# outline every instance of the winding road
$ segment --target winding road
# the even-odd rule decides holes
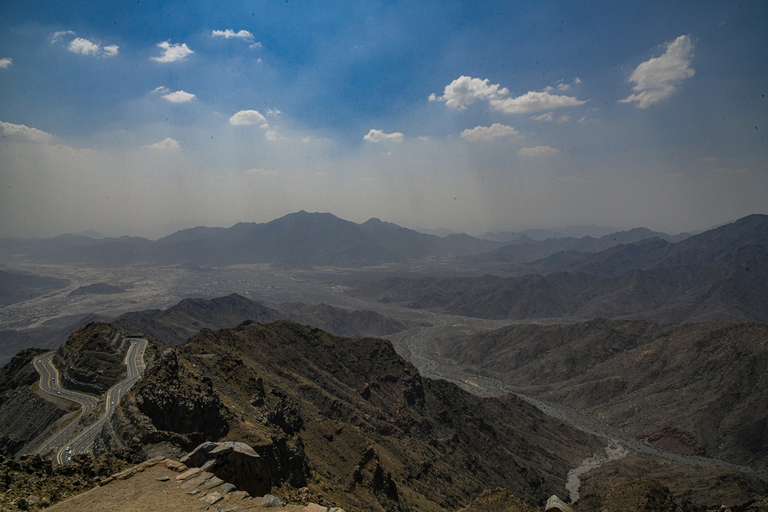
[[[148,341],[140,338],[132,338],[124,362],[127,367],[127,377],[113,386],[101,397],[66,389],[61,386],[60,375],[52,360],[56,351],[51,351],[36,358],[33,363],[36,370],[40,375],[40,389],[53,397],[65,399],[80,404],[80,411],[67,426],[40,445],[35,452],[41,454],[46,454],[57,448],[56,462],[62,464],[69,461],[73,455],[86,453],[92,448],[94,441],[104,424],[114,412],[121,399],[132,385],[139,379],[145,368],[143,358]],[[103,401],[105,405],[104,410],[97,420],[90,424],[82,424],[99,405]]]

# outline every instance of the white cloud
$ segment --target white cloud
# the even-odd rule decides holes
[[[463,111],[469,105],[473,104],[475,100],[486,100],[495,99],[508,94],[510,92],[505,88],[500,88],[499,84],[489,84],[489,79],[483,80],[462,75],[444,88],[444,92],[442,96],[438,97],[434,94],[429,95],[429,101],[444,101],[448,107]]]
[[[553,114],[552,112],[548,112],[546,113],[534,116],[533,115],[530,119],[532,120],[544,122],[552,122],[554,119]]]
[[[30,142],[48,143],[53,139],[53,135],[38,129],[12,123],[0,121],[0,130],[3,138],[8,138],[14,140],[18,140]]]
[[[494,110],[498,110],[508,114],[519,113],[528,113],[557,108],[578,106],[587,103],[572,96],[555,95],[545,91],[538,92],[534,91],[530,91],[525,94],[515,98],[491,99],[489,103]]]
[[[163,63],[168,63],[182,60],[195,52],[189,49],[185,43],[175,44],[171,44],[168,40],[157,44],[156,46],[164,51],[163,55],[159,57],[152,57],[149,59]]]
[[[274,130],[267,130],[265,134],[265,138],[269,141],[283,140],[286,138],[281,136]]]
[[[282,111],[281,111],[277,109],[268,109],[267,111],[267,115],[272,116],[278,116],[282,114]]]
[[[567,83],[563,80],[559,80],[556,84],[554,88],[560,91],[566,91],[570,89],[573,85],[577,85],[581,83],[581,79],[577,77],[571,83]],[[554,89],[550,87],[545,90],[551,90]]]
[[[169,150],[181,148],[179,142],[170,137],[156,143],[143,146],[144,148],[162,150],[171,149]]]
[[[463,110],[477,100],[487,100],[492,109],[508,114],[519,113],[527,113],[564,107],[578,106],[587,103],[571,96],[558,95],[550,93],[551,87],[541,92],[531,91],[521,96],[513,98],[509,97],[509,89],[500,87],[500,84],[490,84],[488,79],[483,80],[466,76],[461,76],[445,87],[443,95],[439,97],[434,94],[429,95],[429,101],[444,101],[448,107]]]
[[[492,140],[496,138],[514,136],[519,135],[519,132],[513,127],[497,123],[495,123],[488,127],[478,126],[472,129],[466,129],[461,133],[461,137],[470,141],[487,140]]]
[[[552,112],[548,112],[540,115],[533,116],[529,119],[544,122],[550,122],[565,123],[570,121],[571,119],[569,115],[565,114],[555,118]]]
[[[236,38],[246,40],[252,40],[255,38],[251,32],[245,30],[241,30],[237,32],[231,29],[227,29],[225,30],[212,30],[212,37],[223,37],[226,39],[232,38]]]
[[[51,42],[51,44],[55,44],[65,36],[71,35],[74,36],[76,32],[69,30],[65,30],[67,31],[59,31],[55,32],[50,36]]]
[[[13,62],[13,58],[0,58],[0,69],[6,69],[11,66]]]
[[[526,157],[542,157],[551,156],[559,153],[560,151],[547,145],[543,146],[540,146],[521,148],[518,152],[519,155]]]
[[[692,58],[693,44],[688,36],[682,35],[667,45],[664,54],[658,57],[654,57],[640,64],[629,77],[629,81],[635,83],[633,87],[635,93],[618,101],[622,103],[637,102],[636,108],[646,108],[667,98],[676,91],[678,86],[684,79],[692,77],[695,72],[690,66]]]
[[[183,103],[191,101],[195,99],[196,95],[181,90],[165,94],[161,97],[173,103]]]
[[[96,55],[100,52],[100,47],[99,45],[88,40],[83,38],[78,37],[71,41],[68,47],[69,51],[73,53],[77,53],[85,55]]]
[[[74,53],[83,55],[112,57],[118,55],[119,51],[119,46],[115,45],[111,45],[103,47],[98,43],[81,37],[74,37],[67,46],[68,51]],[[51,44],[55,44],[61,40],[66,36],[77,36],[73,30],[55,32],[50,36]]]
[[[388,141],[398,142],[402,142],[404,135],[399,132],[390,133],[388,134],[380,130],[372,129],[364,136],[364,140],[376,143]]]
[[[266,119],[262,114],[255,110],[241,110],[230,117],[229,122],[232,125],[251,125],[258,124],[263,127],[267,126]]]

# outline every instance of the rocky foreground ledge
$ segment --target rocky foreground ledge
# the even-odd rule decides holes
[[[78,512],[90,510],[109,510],[113,512],[145,512],[154,511],[181,512],[207,510],[219,512],[278,511],[309,512],[343,512],[342,508],[334,507],[329,508],[313,502],[300,505],[284,504],[279,497],[269,494],[259,497],[250,496],[245,490],[238,490],[234,484],[227,482],[200,468],[190,468],[181,462],[161,457],[156,457],[113,475],[101,481],[98,487],[48,508],[52,512]]]

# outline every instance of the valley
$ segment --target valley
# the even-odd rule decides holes
[[[386,226],[389,251],[383,261],[371,259],[371,251],[342,251],[348,266],[311,264],[312,239],[298,252],[309,258],[296,265],[256,262],[216,263],[211,252],[205,261],[174,263],[93,264],[74,261],[41,261],[40,257],[2,258],[2,270],[11,274],[39,276],[59,288],[0,307],[0,363],[5,363],[23,348],[55,349],[76,329],[95,321],[112,321],[124,335],[142,332],[180,351],[178,366],[206,366],[201,382],[224,371],[184,348],[226,328],[251,344],[249,320],[277,326],[284,321],[318,327],[335,335],[382,337],[427,380],[446,381],[482,400],[520,400],[560,425],[597,441],[591,449],[573,451],[559,469],[560,495],[575,501],[581,496],[607,492],[611,483],[636,478],[640,467],[668,486],[676,497],[700,503],[745,502],[750,495],[768,493],[768,451],[763,427],[768,418],[763,395],[767,356],[764,316],[766,225],[765,216],[753,216],[717,230],[675,241],[618,243],[606,249],[598,243],[580,243],[596,252],[549,252],[575,242],[551,243],[525,250],[545,259],[525,263],[515,247],[473,255],[436,253],[435,257],[401,257],[392,252],[407,246],[392,235],[393,226]],[[112,405],[101,420],[106,430],[95,438],[99,452],[126,446],[119,439],[133,428],[109,418]],[[141,434],[148,439],[181,439],[178,428],[171,419],[161,432]],[[303,407],[328,407],[307,389],[292,392]],[[214,359],[238,358],[233,354],[214,356],[213,341],[199,341]],[[237,409],[243,397],[230,394],[217,399]],[[323,241],[324,261],[339,262],[330,244]],[[231,420],[226,414],[212,436],[220,435]],[[191,233],[183,233],[174,243],[188,244]],[[706,494],[693,498],[692,490],[710,487]],[[328,217],[310,217],[311,222],[329,222]],[[276,353],[281,365],[295,364]],[[360,382],[366,397],[371,382]],[[136,399],[134,392],[128,392],[130,408]],[[390,432],[391,426],[365,427]]]

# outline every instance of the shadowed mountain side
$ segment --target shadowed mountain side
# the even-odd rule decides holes
[[[92,314],[83,316],[76,315],[54,319],[44,323],[39,327],[33,329],[17,330],[6,330],[0,331],[0,366],[4,365],[18,352],[23,349],[33,347],[44,349],[53,349],[64,343],[72,332],[83,327],[91,322],[108,320],[104,317]]]
[[[192,337],[204,328],[211,329],[232,328],[246,321],[269,323],[279,320],[288,320],[319,327],[333,334],[344,336],[362,336],[366,335],[381,336],[407,329],[408,325],[369,310],[351,311],[323,304],[311,305],[300,303],[286,303],[281,305],[282,311],[269,308],[237,294],[232,294],[228,296],[210,299],[187,299],[165,310],[151,310],[127,313],[113,320],[112,324],[125,333],[141,332],[163,342],[169,346],[175,346]]]
[[[691,237],[677,244],[671,244],[658,240],[649,240],[636,245],[619,246],[585,259],[584,254],[573,255],[570,262],[561,261],[557,264],[573,271],[542,275],[536,274],[505,278],[486,276],[479,278],[390,278],[379,281],[360,282],[355,287],[356,293],[384,302],[481,318],[518,319],[557,317],[591,318],[602,317],[629,317],[665,322],[689,322],[735,320],[768,322],[768,216],[754,215],[715,230]]]
[[[672,325],[632,321],[598,319],[583,323],[560,325],[516,325],[464,339],[444,340],[443,356],[462,367],[498,378],[520,392],[594,413],[608,422],[656,445],[691,455],[704,453],[738,463],[768,466],[768,349],[768,325],[753,323],[729,322],[724,323]]]
[[[0,270],[0,306],[5,306],[33,298],[65,287],[69,285],[69,280],[21,273],[4,271]]]
[[[14,456],[34,439],[39,437],[54,422],[68,412],[63,408],[68,404],[62,400],[59,407],[39,394],[36,384],[40,378],[31,361],[46,351],[37,349],[25,349],[13,357],[0,371],[0,454]]]
[[[88,295],[104,295],[122,293],[126,290],[119,286],[110,285],[107,283],[96,283],[90,285],[78,287],[77,289],[69,293],[69,296]]]
[[[397,355],[389,341],[371,338],[339,338],[315,328],[282,321],[267,325],[249,323],[232,330],[204,330],[181,346],[165,351],[122,402],[123,416],[113,419],[114,428],[101,442],[111,447],[140,438],[152,454],[171,439],[193,439],[197,432],[208,432],[207,437],[247,442],[260,454],[281,437],[308,459],[312,472],[312,485],[324,489],[323,495],[348,509],[437,510],[461,508],[485,488],[504,487],[530,502],[539,503],[555,492],[563,493],[566,472],[602,444],[595,439],[561,424],[514,397],[484,398],[474,396],[449,383],[421,378],[415,368]],[[273,465],[272,472],[283,471],[283,482],[298,476]]]
[[[652,231],[645,228],[635,228],[628,231],[621,231],[596,238],[585,236],[581,238],[550,238],[540,241],[524,236],[513,241],[508,245],[486,253],[466,257],[462,261],[469,265],[500,264],[517,264],[536,261],[556,254],[565,252],[574,254],[585,253],[598,253],[620,244],[631,244],[640,242],[644,240],[656,238],[670,242],[675,242],[684,239],[687,235],[673,237],[664,233]]]
[[[123,362],[130,343],[112,325],[102,322],[93,322],[72,333],[64,344],[59,347],[54,356],[53,361],[60,372],[62,386],[70,389],[98,395],[102,394],[126,376],[126,369]]]
[[[291,314],[297,322],[317,327],[338,336],[356,337],[363,336],[383,336],[399,332],[408,329],[409,325],[400,321],[386,317],[370,310],[362,310],[350,311],[325,304],[316,304],[312,305],[294,302],[280,304],[281,310]]]
[[[434,257],[464,256],[498,248],[502,243],[479,239],[463,235],[454,235],[443,238],[418,232],[376,219],[360,224],[344,220],[327,213],[310,213],[300,211],[266,223],[239,223],[229,228],[198,227],[179,231],[156,241],[133,237],[126,237],[95,240],[87,237],[68,235],[48,240],[0,240],[0,250],[7,254],[23,255],[30,260],[51,263],[81,263],[96,266],[110,267],[133,264],[176,264],[190,266],[222,266],[245,263],[269,263],[286,267],[332,266],[341,267],[359,267]]]
[[[735,222],[688,238],[678,243],[673,243],[661,238],[652,238],[630,243],[623,243],[595,254],[590,254],[583,251],[573,250],[558,253],[521,267],[527,271],[541,274],[563,272],[584,272],[603,277],[614,277],[634,269],[650,270],[673,267],[687,267],[708,268],[722,264],[741,252],[768,246],[768,215],[751,215]]]
[[[225,297],[210,299],[184,299],[179,303],[164,310],[148,310],[123,314],[110,323],[125,333],[141,332],[171,346],[177,345],[196,334],[203,328],[214,329],[233,327],[247,320],[263,323],[268,323],[285,318],[285,314],[257,303],[237,294],[232,294]]]
[[[547,274],[569,272],[582,272],[601,277],[614,277],[636,269],[644,269],[659,262],[668,252],[671,244],[659,238],[652,238],[629,244],[621,244],[597,253],[578,252],[573,250],[560,252],[534,262],[517,267],[528,273]]]

